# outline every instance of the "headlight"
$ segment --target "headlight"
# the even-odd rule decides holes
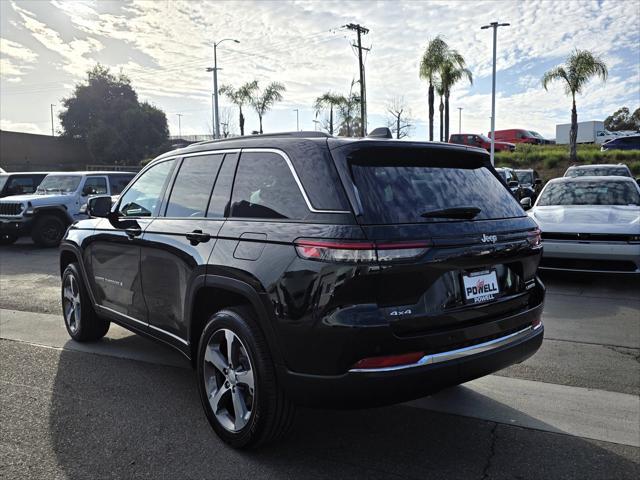
[[[640,235],[630,235],[628,241],[631,243],[640,243]]]

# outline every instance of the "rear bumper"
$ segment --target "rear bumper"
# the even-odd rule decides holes
[[[593,242],[580,242],[543,240],[544,253],[540,268],[548,270],[564,270],[609,273],[627,273],[636,274],[640,273],[640,244]]]
[[[538,350],[543,340],[544,329],[541,323],[535,328],[530,324],[522,329],[478,344],[429,355],[412,365],[387,369],[361,370],[351,370],[342,375],[330,376],[308,375],[289,371],[284,367],[280,367],[279,376],[289,396],[297,403],[308,406],[339,408],[359,408],[386,405],[411,400],[425,396],[447,387],[469,381],[526,360]],[[541,319],[542,303],[536,307],[518,315],[524,321]]]

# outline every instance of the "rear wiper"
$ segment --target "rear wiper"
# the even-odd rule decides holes
[[[468,219],[472,219],[480,213],[482,209],[475,207],[455,207],[453,208],[449,208],[430,211],[425,212],[421,214],[422,217],[427,218],[451,218]]]

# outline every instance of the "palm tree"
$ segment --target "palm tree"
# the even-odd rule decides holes
[[[465,77],[473,85],[473,80],[471,71],[464,67],[465,61],[454,49],[450,54],[441,67],[439,73],[440,81],[444,95],[444,109],[445,113],[444,126],[445,132],[444,137],[444,141],[448,141],[449,137],[449,125],[450,121],[449,105],[449,101],[451,89],[455,84]]]
[[[339,127],[338,135],[347,137],[358,136],[361,131],[362,122],[359,114],[360,98],[358,94],[352,92],[348,97],[343,97],[342,101],[339,106],[339,113],[341,121]]]
[[[224,85],[220,87],[219,94],[225,95],[229,100],[239,108],[239,120],[240,134],[244,136],[244,129],[245,117],[244,119],[242,108],[244,104],[250,102],[253,94],[258,87],[258,84],[256,80],[246,83],[236,90],[231,85]]]
[[[439,110],[440,129],[439,136],[439,141],[443,143],[444,129],[444,123],[443,119],[444,107],[443,99],[445,92],[444,86],[440,80],[435,83],[435,89],[440,99]]]
[[[259,118],[259,133],[263,134],[263,117],[271,108],[276,102],[283,100],[283,94],[286,90],[285,86],[278,82],[272,82],[261,92],[255,92],[251,98],[251,103]]]
[[[334,130],[334,108],[338,107],[346,101],[345,96],[330,92],[325,93],[321,96],[316,99],[313,106],[316,112],[316,118],[323,109],[329,108],[330,113],[329,120],[329,134],[333,136]]]
[[[448,48],[448,44],[439,36],[437,36],[429,42],[420,63],[419,77],[429,81],[428,96],[429,122],[429,140],[433,141],[434,100],[434,87],[441,65],[444,61]]]
[[[542,79],[542,84],[546,91],[551,81],[562,80],[565,82],[565,93],[572,96],[572,105],[570,139],[570,159],[573,163],[577,161],[577,152],[576,147],[578,124],[575,95],[582,92],[583,88],[593,76],[598,76],[605,82],[609,73],[606,65],[603,60],[586,50],[580,50],[576,49],[566,60],[564,64],[556,67],[546,72]]]

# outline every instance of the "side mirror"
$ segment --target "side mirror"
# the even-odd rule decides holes
[[[524,197],[526,198],[522,198],[520,201],[521,206],[526,210],[528,210],[532,208],[532,199],[529,197]]]
[[[515,181],[510,181],[509,180],[508,185],[510,188],[514,188],[519,186],[519,182]]]
[[[535,185],[540,185],[542,184],[542,180],[538,178],[539,179],[535,179],[534,182]]]
[[[110,196],[106,195],[91,197],[87,202],[87,212],[91,217],[95,217],[104,218],[108,216],[111,210],[112,204],[112,200]]]

